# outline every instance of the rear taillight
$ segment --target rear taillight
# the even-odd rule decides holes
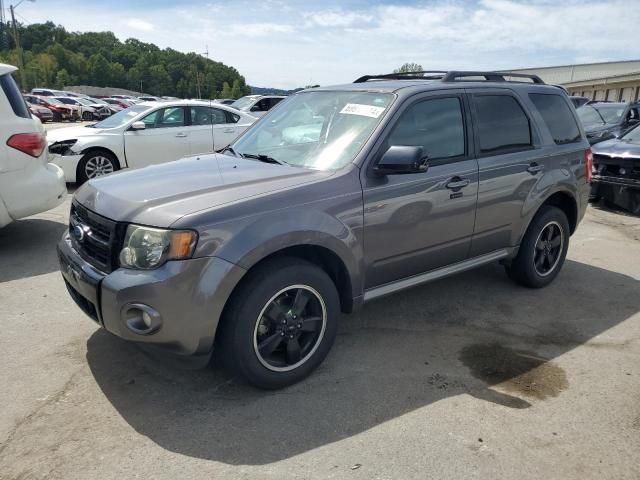
[[[45,136],[40,133],[24,133],[12,135],[7,141],[7,145],[13,148],[36,158],[42,154],[46,146],[46,141]]]
[[[587,183],[591,183],[592,179],[593,169],[593,154],[591,148],[590,148],[586,150],[585,150],[584,154],[585,166],[585,175]]]

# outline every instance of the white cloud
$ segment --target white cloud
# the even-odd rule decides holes
[[[308,25],[316,25],[322,27],[331,27],[335,28],[342,27],[359,27],[367,24],[373,20],[373,15],[356,12],[346,12],[342,10],[326,10],[322,11],[313,12],[302,14],[308,21]]]
[[[146,32],[150,32],[154,30],[154,25],[144,20],[135,18],[130,18],[126,23],[126,25],[135,30]]]
[[[97,28],[92,20],[98,16],[105,29],[111,29],[121,40],[130,37],[183,51],[203,52],[208,44],[211,58],[235,67],[253,85],[291,88],[311,83],[323,85],[348,82],[364,74],[389,72],[405,62],[417,62],[430,69],[500,69],[591,61],[627,59],[639,56],[635,40],[640,22],[640,2],[624,0],[567,0],[560,2],[549,0],[430,0],[426,3],[399,4],[367,3],[358,0],[358,8],[349,8],[349,0],[325,0],[310,7],[308,2],[265,0],[258,5],[248,0],[197,5],[181,2],[177,8],[161,2],[143,5],[141,1],[122,6],[112,13],[100,6],[79,0],[66,0],[66,8],[44,2],[21,5],[24,15],[32,22],[52,20],[63,25],[70,31],[85,31]],[[144,10],[144,25],[130,22],[139,18]]]

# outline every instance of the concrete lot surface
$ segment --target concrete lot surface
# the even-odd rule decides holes
[[[217,367],[193,372],[151,357],[96,327],[69,299],[58,271],[54,245],[65,228],[69,201],[57,209],[0,229],[0,384],[0,478],[5,479],[210,479],[316,479],[640,479],[640,219],[592,207],[572,240],[567,263],[554,285],[537,291],[517,287],[508,280],[499,265],[488,266],[368,304],[361,313],[343,319],[337,342],[325,363],[307,380],[283,391],[261,392],[238,383]]]

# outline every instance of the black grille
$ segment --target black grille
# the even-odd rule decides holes
[[[115,266],[115,255],[117,255],[118,239],[118,224],[114,221],[101,216],[74,202],[71,207],[69,229],[72,245],[78,252],[80,256],[99,270],[109,274]]]

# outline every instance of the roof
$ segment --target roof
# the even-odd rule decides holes
[[[5,75],[5,74],[13,72],[17,70],[17,67],[11,65],[5,64],[0,63],[0,75]]]

